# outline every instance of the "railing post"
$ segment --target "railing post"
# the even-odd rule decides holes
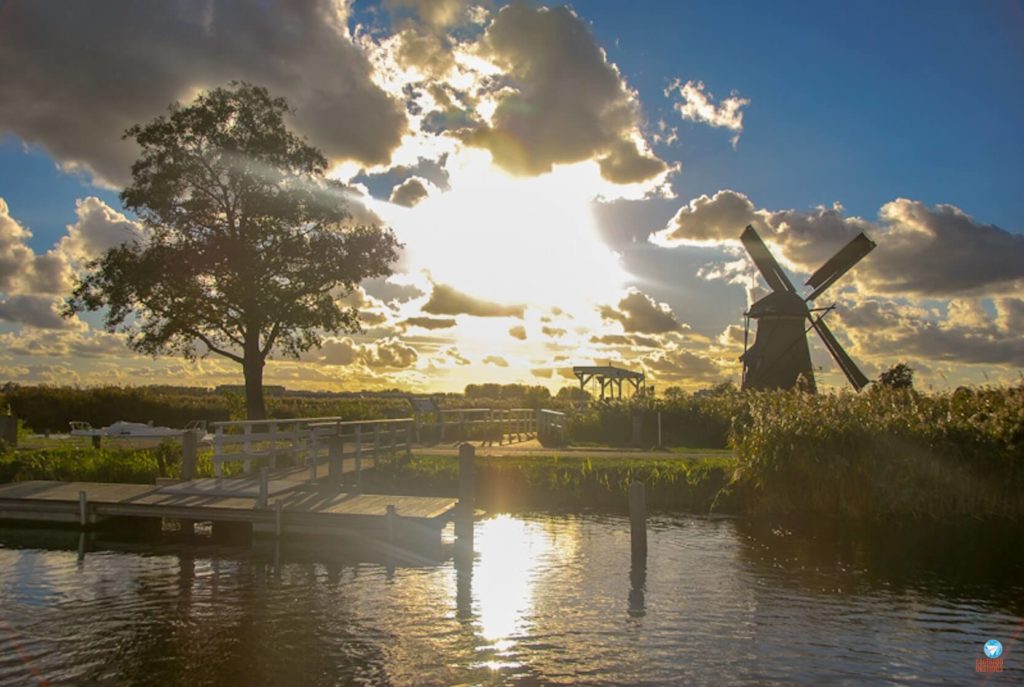
[[[268,463],[271,469],[276,469],[277,465],[277,423],[271,423],[269,426],[269,433],[270,455],[268,459]]]
[[[361,489],[362,449],[362,426],[357,424],[355,427],[355,465],[354,467],[356,475],[356,490],[358,493]]]
[[[535,409],[534,418],[533,417],[534,426],[534,430],[535,438],[539,441],[541,437],[541,430],[543,417],[541,409]]]
[[[214,441],[213,468],[215,477],[222,477],[222,443],[224,435],[223,430],[224,430],[223,425],[217,425]]]
[[[411,441],[412,437],[411,434],[413,427],[408,423],[406,423],[405,433],[406,443],[405,452],[407,460],[411,459]]]
[[[198,432],[191,430],[182,433],[182,457],[181,480],[188,481],[195,479],[197,461],[198,443]]]
[[[379,422],[374,422],[373,443],[373,451],[374,467],[377,467],[379,463],[380,451],[380,426]]]
[[[319,450],[319,439],[315,428],[309,427],[310,436],[309,441],[310,450],[307,459],[310,470],[309,483],[315,483],[317,479],[317,466]]]
[[[258,493],[257,506],[259,509],[263,509],[267,508],[269,491],[269,468],[265,466],[260,468],[259,473],[259,489]]]
[[[464,442],[459,448],[459,500],[455,523],[455,533],[460,546],[471,551],[473,547],[473,526],[475,510],[475,446]]]
[[[247,473],[251,472],[252,462],[250,455],[251,455],[251,425],[247,423],[243,426],[244,441],[243,448],[246,456],[243,462],[243,471]]]
[[[389,460],[393,463],[395,459],[397,438],[397,427],[395,423],[390,423],[389,440]]]

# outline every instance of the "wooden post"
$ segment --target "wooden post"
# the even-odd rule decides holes
[[[374,467],[378,466],[380,455],[380,426],[379,422],[374,422],[373,451]]]
[[[88,503],[86,491],[79,491],[79,514],[80,526],[83,528],[87,527],[88,523]]]
[[[460,433],[460,441],[466,441],[467,437],[466,435],[465,416],[464,412],[460,411],[459,415]]]
[[[629,487],[629,506],[631,529],[631,552],[633,558],[646,558],[647,550],[646,509],[644,484],[638,481],[633,481]]]
[[[535,438],[539,441],[541,437],[541,430],[543,417],[541,409],[535,409],[534,418],[534,430]]]
[[[421,443],[421,413],[417,410],[414,415],[414,421],[415,439],[416,443]]]
[[[223,468],[222,469],[221,454],[223,446],[223,426],[218,424],[214,438],[214,446],[213,465],[215,477],[221,477]]]
[[[252,426],[249,424],[244,424],[243,429],[244,441],[243,448],[245,455],[243,462],[243,471],[247,473],[251,472],[252,465],[251,454],[251,432]]]
[[[319,450],[319,442],[317,433],[315,428],[310,428],[310,437],[309,441],[310,449],[307,459],[310,469],[309,483],[315,483],[317,479],[317,465]]]
[[[391,543],[394,541],[396,514],[396,506],[392,504],[388,504],[386,507],[386,516],[387,534],[388,542]]]
[[[269,483],[269,468],[264,466],[259,469],[259,487],[257,503],[257,507],[264,510],[268,505]]]
[[[405,453],[406,460],[411,459],[411,449],[412,437],[411,433],[413,428],[407,423],[405,430],[405,438],[406,442]]]
[[[283,513],[282,502],[279,498],[275,503],[275,534],[278,539],[282,536],[283,528]]]
[[[182,435],[182,456],[181,479],[184,481],[190,481],[195,479],[196,472],[198,445],[198,433],[195,431],[185,431]]]
[[[361,489],[361,471],[362,467],[361,463],[362,449],[361,425],[356,425],[355,430],[355,463],[354,467],[356,475],[356,488],[357,494]]]
[[[455,533],[459,544],[470,551],[473,547],[473,528],[475,508],[475,446],[464,442],[459,448],[459,500],[455,524]]]
[[[95,449],[101,449],[101,435],[97,434],[93,434],[91,437],[92,447]]]
[[[278,448],[277,433],[277,423],[271,423],[269,427],[269,432],[270,454],[268,462],[271,469],[277,469],[277,452]]]
[[[333,486],[340,486],[343,481],[343,439],[340,434],[329,437],[328,446],[328,482]]]

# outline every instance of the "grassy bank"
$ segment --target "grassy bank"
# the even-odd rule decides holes
[[[158,477],[179,477],[181,468],[181,446],[175,442],[166,442],[152,448],[109,448],[95,449],[84,446],[62,446],[24,450],[8,450],[0,453],[0,483],[33,480],[86,481],[153,484]],[[198,476],[213,476],[210,451],[200,451],[197,460]]]
[[[749,394],[745,410],[737,416],[729,438],[739,462],[738,481],[734,488],[746,511],[754,513],[805,513],[860,517],[968,517],[1020,519],[1024,514],[1024,388],[977,388],[925,395],[909,390],[873,388],[861,394],[817,395],[778,392]]]
[[[539,457],[477,457],[476,468],[478,505],[483,509],[496,511],[532,508],[624,510],[627,506],[627,486],[634,480],[645,482],[648,508],[700,512],[708,512],[720,489],[728,483],[736,464],[731,458],[713,454],[696,458],[587,457],[556,455]],[[409,494],[450,495],[458,493],[458,458],[453,456],[415,456],[408,462],[385,466],[367,478],[366,486],[372,490]]]

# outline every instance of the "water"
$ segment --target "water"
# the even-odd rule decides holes
[[[1020,641],[1024,608],[1024,557],[1020,534],[989,527],[853,529],[835,526],[799,527],[679,516],[652,520],[646,569],[630,567],[628,521],[616,516],[497,515],[478,524],[472,575],[419,553],[353,552],[337,548],[275,552],[272,544],[238,547],[168,541],[157,543],[81,542],[73,532],[0,530],[0,684],[233,685],[491,685],[591,684],[595,685],[916,684],[1024,684],[1024,642]],[[990,637],[1004,643],[1004,673],[975,674],[975,662]]]

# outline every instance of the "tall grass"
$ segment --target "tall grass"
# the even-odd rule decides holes
[[[921,517],[968,516],[1018,518],[1024,514],[1024,388],[962,388],[954,392],[926,395],[909,390],[874,387],[861,394],[813,395],[790,392],[749,393],[746,410],[738,414],[729,438],[739,462],[737,485],[745,494],[746,505],[753,512],[791,512],[880,517],[895,515]]]
[[[627,487],[634,480],[645,482],[647,503],[649,508],[707,512],[719,491],[728,483],[736,464],[731,458],[718,456],[698,459],[672,458],[643,458],[563,456],[555,455],[542,457],[477,457],[476,462],[477,502],[482,508],[499,511],[532,508],[623,510],[627,505]],[[368,488],[392,493],[454,495],[458,487],[458,458],[453,456],[415,456],[409,461],[383,465],[366,478]]]

